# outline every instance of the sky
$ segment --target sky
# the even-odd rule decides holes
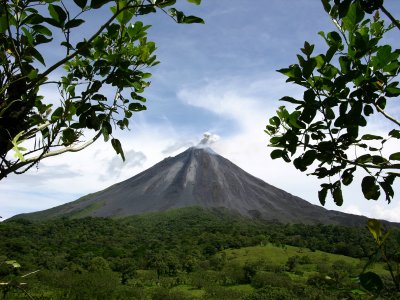
[[[178,0],[178,7],[187,13],[196,15],[205,19],[205,24],[182,25],[176,24],[163,13],[152,14],[142,19],[144,23],[152,24],[149,33],[149,40],[156,42],[159,65],[149,70],[152,74],[151,85],[144,94],[148,98],[147,111],[134,114],[129,131],[119,131],[116,135],[121,141],[127,158],[125,164],[115,153],[110,144],[100,139],[93,145],[78,153],[69,153],[47,159],[23,175],[11,175],[0,181],[0,215],[4,219],[20,213],[42,210],[75,200],[89,193],[95,192],[131,177],[150,167],[166,157],[173,156],[200,142],[206,132],[215,140],[211,148],[249,173],[273,185],[319,206],[317,193],[322,182],[295,169],[293,165],[285,163],[281,160],[272,160],[269,155],[273,149],[268,147],[268,137],[264,132],[265,126],[282,102],[277,100],[284,96],[302,97],[302,89],[285,82],[285,77],[276,71],[298,61],[296,56],[306,40],[316,45],[315,54],[325,49],[318,31],[331,31],[335,29],[319,0],[255,0],[251,1],[231,0],[203,0],[200,7]],[[389,205],[382,196],[378,201],[364,200],[360,185],[362,176],[358,176],[352,186],[344,189],[344,205],[338,208],[330,197],[324,207],[330,209],[400,222],[400,191],[398,181],[395,188],[396,196]],[[386,0],[387,7],[394,6],[398,17],[400,12],[393,0]],[[380,122],[369,124],[378,132],[383,129]],[[91,15],[93,23],[102,19]],[[392,43],[398,43],[397,37]]]

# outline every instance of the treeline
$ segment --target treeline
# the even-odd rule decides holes
[[[373,239],[366,228],[354,228],[328,225],[270,224],[251,220],[224,210],[208,210],[200,208],[185,208],[162,213],[157,213],[116,220],[103,218],[69,219],[65,218],[43,222],[33,222],[22,219],[0,223],[0,261],[15,260],[22,266],[18,269],[19,275],[40,269],[35,277],[40,284],[36,283],[36,288],[42,289],[41,298],[46,299],[58,291],[57,298],[73,299],[75,291],[79,291],[78,299],[99,299],[109,294],[111,290],[118,291],[123,295],[127,284],[131,284],[140,276],[142,285],[147,275],[157,281],[170,277],[178,278],[180,273],[195,274],[199,268],[217,270],[222,261],[215,254],[225,249],[237,249],[250,246],[271,244],[277,246],[289,245],[359,258],[366,257],[372,254],[375,248]],[[0,268],[0,278],[10,276],[10,266],[2,264]],[[84,291],[95,294],[83,297]]]
[[[205,259],[224,249],[244,247],[268,243],[296,246],[359,258],[366,257],[372,253],[375,246],[372,237],[366,228],[346,227],[329,225],[277,224],[268,224],[251,220],[224,210],[207,210],[200,208],[185,208],[162,213],[157,213],[117,220],[101,218],[68,219],[64,218],[43,222],[33,222],[22,219],[0,223],[0,250],[2,255],[20,261],[24,269],[29,270],[36,267],[50,269],[63,269],[72,263],[86,268],[91,258],[101,257],[111,262],[124,258],[132,259],[138,269],[149,269],[156,256],[173,256],[181,265],[181,269],[195,261]]]

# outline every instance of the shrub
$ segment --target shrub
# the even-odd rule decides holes
[[[325,275],[317,274],[319,275],[313,275],[308,278],[307,283],[308,285],[313,286],[320,289],[323,288],[325,288],[333,285],[333,280],[329,277]]]
[[[252,294],[243,298],[243,300],[289,300],[298,299],[298,297],[290,290],[284,287],[279,287],[267,286],[262,289],[260,289],[256,291]]]
[[[151,294],[151,299],[154,300],[189,300],[188,295],[180,291],[176,291],[170,290],[166,288],[162,287],[157,287],[159,288],[154,289]]]
[[[252,278],[251,285],[256,288],[262,288],[266,286],[283,287],[287,287],[292,285],[292,282],[289,276],[285,273],[276,273],[266,272],[260,271]]]
[[[241,284],[248,283],[245,272],[244,268],[240,265],[236,263],[232,263],[230,264],[225,266],[222,272],[223,272],[224,276],[227,279],[225,280],[227,284]]]
[[[204,297],[205,299],[210,300],[236,300],[243,299],[246,293],[242,291],[235,289],[231,289],[226,287],[216,286],[211,286],[207,288],[206,289],[206,293]]]
[[[302,256],[298,258],[298,263],[302,265],[307,264],[311,264],[312,262],[309,256],[305,255]]]
[[[217,274],[214,272],[206,271],[200,270],[202,271],[196,271],[192,273],[189,274],[189,280],[191,284],[192,285],[196,288],[201,289],[209,286],[214,285],[217,283]]]
[[[286,263],[287,270],[290,272],[294,271],[295,268],[299,262],[299,256],[295,255],[297,256],[293,256],[289,257]]]

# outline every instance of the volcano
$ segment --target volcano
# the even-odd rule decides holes
[[[168,157],[150,168],[129,179],[111,186],[101,191],[87,195],[75,201],[43,211],[15,216],[21,218],[41,220],[63,217],[123,217],[151,212],[160,212],[172,209],[193,206],[198,206],[206,208],[222,208],[234,211],[242,215],[272,222],[287,223],[358,225],[365,225],[365,217],[327,210],[288,193],[265,182],[249,174],[233,163],[208,148],[192,147],[174,157]]]

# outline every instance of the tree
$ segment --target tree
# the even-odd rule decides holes
[[[116,126],[123,130],[128,128],[132,114],[146,109],[144,103],[146,99],[140,94],[151,84],[148,80],[151,75],[146,70],[158,63],[154,54],[156,48],[155,43],[147,40],[147,30],[151,25],[144,25],[141,21],[131,22],[136,17],[162,10],[178,23],[203,23],[203,19],[187,15],[173,7],[175,0],[76,0],[72,1],[54,0],[0,0],[0,180],[12,173],[20,174],[25,172],[44,158],[68,152],[76,152],[88,147],[101,136],[111,143],[116,152],[124,159],[124,155],[120,141],[112,135]],[[94,31],[89,16],[103,10],[102,16],[107,16],[102,24]],[[51,89],[51,98],[43,96],[43,88]],[[186,0],[199,6],[202,0]]]
[[[396,178],[400,176],[400,152],[393,152],[388,149],[389,141],[395,145],[395,149],[399,150],[400,129],[400,121],[395,115],[400,93],[399,82],[400,65],[399,61],[400,49],[392,49],[385,39],[393,28],[400,29],[400,24],[383,5],[383,0],[322,0],[323,7],[336,26],[336,30],[328,33],[320,32],[328,47],[326,52],[318,55],[313,55],[314,45],[305,42],[298,59],[298,63],[277,71],[288,77],[287,82],[293,83],[304,88],[303,100],[285,96],[280,100],[296,105],[294,111],[290,112],[283,106],[279,108],[276,115],[270,119],[265,131],[270,137],[270,146],[278,148],[271,152],[272,159],[281,158],[286,162],[290,162],[303,173],[313,167],[312,175],[320,179],[327,178],[328,182],[323,183],[319,192],[319,200],[324,206],[328,190],[339,207],[343,203],[342,186],[352,184],[355,171],[360,169],[365,171],[361,186],[365,198],[377,200],[383,190],[387,201],[390,202],[394,195],[393,185]],[[367,126],[372,117],[377,118],[388,128],[387,133],[378,135]],[[385,15],[385,19],[380,16],[381,12]]]

